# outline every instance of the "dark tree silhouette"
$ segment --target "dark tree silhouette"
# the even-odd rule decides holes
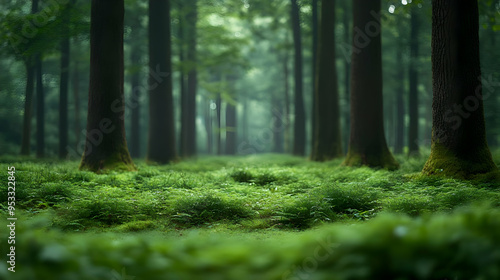
[[[149,0],[149,64],[151,71],[155,71],[154,75],[150,75],[149,82],[149,127],[147,159],[152,162],[167,163],[176,160],[175,128],[174,119],[172,89],[171,60],[171,42],[170,19],[170,0]]]
[[[481,73],[479,55],[479,38],[478,33],[479,25],[477,0],[435,0],[432,4],[432,53],[433,99],[432,111],[433,121],[431,154],[423,169],[424,174],[438,174],[461,178],[469,178],[475,175],[493,172],[498,176],[498,169],[494,163],[486,141],[483,101],[487,97],[482,90]]]
[[[295,84],[294,93],[294,135],[293,154],[299,156],[304,156],[305,154],[306,135],[305,124],[305,112],[303,96],[302,57],[302,51],[301,34],[299,10],[297,0],[291,0],[291,13],[294,47],[294,78]]]
[[[330,0],[322,2],[317,68],[317,73],[314,94],[317,101],[316,110],[312,113],[316,115],[315,122],[313,126],[315,134],[311,159],[315,161],[323,161],[332,159],[336,157],[342,156],[340,126],[340,118],[338,98],[338,93],[337,74],[335,60],[335,35],[334,31],[335,27],[335,0]]]
[[[353,0],[353,7],[353,49],[351,63],[351,125],[349,146],[344,165],[353,166],[358,166],[362,165],[392,169],[398,168],[398,164],[388,149],[384,133],[383,120],[382,75],[381,46],[381,30],[379,13],[381,7],[380,0]]]
[[[36,116],[36,154],[37,158],[41,158],[45,156],[45,97],[43,85],[43,77],[42,60],[42,56],[39,52],[36,57],[36,99],[37,103]]]
[[[107,1],[97,0],[92,0],[91,9],[90,56],[90,72],[89,95],[85,151],[80,166],[80,170],[90,170],[96,172],[108,169],[134,170],[135,168],[128,151],[125,135],[124,120],[123,67],[123,34],[124,0],[111,0]]]
[[[68,153],[68,94],[69,77],[70,57],[70,38],[69,34],[70,10],[72,6],[71,2],[66,5],[65,10],[62,15],[63,31],[64,37],[61,41],[60,82],[59,118],[59,158],[64,159],[67,157]]]

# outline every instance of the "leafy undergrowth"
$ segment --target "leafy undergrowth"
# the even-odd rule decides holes
[[[98,174],[77,171],[78,162],[54,162],[0,157],[2,171],[15,165],[16,188],[17,242],[18,279],[128,279],[122,273],[145,279],[500,279],[500,211],[500,182],[466,181],[440,177],[422,177],[419,173],[427,157],[405,159],[400,156],[401,169],[395,172],[365,168],[340,167],[341,159],[319,164],[302,158],[282,155],[261,155],[241,157],[206,157],[165,166],[149,166],[139,160],[137,172]],[[0,201],[7,201],[8,191],[6,184],[0,187]],[[7,203],[0,203],[0,218],[8,214]],[[5,262],[0,264],[0,279],[5,278]],[[7,252],[7,242],[1,242],[0,249]],[[3,182],[8,182],[6,170],[0,177]],[[471,205],[488,205],[475,210]]]
[[[0,279],[151,279],[277,279],[426,279],[500,279],[500,210],[482,206],[478,208],[465,208],[456,210],[451,214],[439,214],[413,219],[407,216],[386,213],[368,222],[349,226],[343,225],[326,225],[307,232],[281,235],[263,239],[242,234],[237,231],[211,234],[197,230],[187,231],[185,236],[161,236],[150,232],[131,235],[111,233],[87,234],[83,239],[81,234],[46,231],[51,222],[40,217],[24,221],[17,227],[16,246],[16,273],[7,272],[7,262],[0,262]],[[8,251],[7,242],[1,242],[0,249],[3,253]],[[154,226],[148,222],[130,228]],[[7,240],[7,234],[1,233],[2,240]]]
[[[260,155],[241,157],[202,157],[196,160],[161,166],[149,166],[139,160],[137,172],[100,174],[77,171],[78,162],[61,162],[21,161],[8,164],[16,167],[16,204],[18,210],[34,215],[48,211],[53,211],[52,227],[69,231],[123,231],[126,226],[139,222],[153,223],[154,227],[148,226],[143,229],[169,230],[175,228],[206,227],[222,227],[245,230],[284,229],[305,229],[326,223],[336,222],[349,223],[368,220],[383,212],[400,213],[415,217],[438,212],[448,212],[458,207],[485,201],[494,207],[500,206],[500,192],[499,183],[472,182],[439,177],[423,177],[418,174],[425,162],[426,156],[408,159],[400,157],[401,169],[395,172],[365,168],[340,167],[341,159],[323,163],[310,162],[302,158],[283,155]],[[7,201],[7,186],[0,187],[0,200]],[[140,231],[142,226],[131,226],[129,231]],[[0,211],[6,212],[6,204],[1,204]],[[7,172],[2,175],[2,181],[7,181]],[[1,169],[6,170],[7,164],[1,164]]]

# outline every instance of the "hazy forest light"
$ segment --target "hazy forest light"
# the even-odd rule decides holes
[[[389,13],[392,13],[390,14],[394,13],[395,9],[395,6],[394,5],[390,5],[390,7],[388,9]]]

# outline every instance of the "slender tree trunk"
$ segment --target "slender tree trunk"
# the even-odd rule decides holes
[[[431,154],[423,169],[423,173],[428,175],[435,174],[460,178],[470,178],[476,175],[493,172],[498,180],[498,169],[494,163],[486,141],[483,101],[490,93],[482,92],[482,87],[479,54],[479,39],[478,34],[479,24],[477,0],[464,1],[448,0],[435,0],[432,4],[432,51],[433,95],[433,126]]]
[[[226,149],[225,153],[229,155],[235,155],[236,153],[236,125],[237,121],[236,106],[230,102],[226,102],[226,124],[225,122],[226,129]]]
[[[186,96],[184,100],[184,105],[183,110],[186,110],[181,114],[185,119],[182,123],[181,133],[182,141],[181,148],[182,146],[182,155],[186,157],[196,156],[196,92],[197,88],[196,51],[197,37],[196,33],[197,13],[197,0],[189,0],[187,7],[188,10],[186,15],[187,29],[187,54],[186,61],[190,64],[187,80],[187,88],[185,92]]]
[[[26,59],[25,64],[27,74],[27,78],[25,94],[24,114],[23,119],[23,130],[21,148],[21,155],[30,155],[31,145],[31,127],[33,104],[33,97],[35,82],[35,67],[36,67],[34,58],[35,57],[31,56]],[[38,0],[32,0],[31,14],[35,14],[38,10]]]
[[[161,1],[151,0],[149,2],[149,64],[151,71],[155,71],[157,75],[150,75],[149,84],[150,89],[149,92],[149,130],[147,159],[153,162],[164,163],[168,163],[176,159],[175,129],[174,118],[172,90],[171,51],[170,10],[170,0]]]
[[[338,94],[337,74],[335,60],[335,36],[334,31],[336,22],[335,11],[335,0],[329,0],[323,1],[321,9],[321,18],[317,68],[317,79],[314,94],[317,101],[317,110],[313,112],[316,116],[316,122],[314,126],[315,136],[316,142],[314,142],[311,159],[315,161],[325,161],[342,156]]]
[[[315,95],[317,76],[316,70],[317,72],[318,57],[317,59],[318,53],[318,0],[312,0],[312,31],[313,35],[312,46],[312,82],[313,87],[312,90],[313,94],[312,99],[313,106],[312,111],[312,134],[311,136],[312,150],[314,150],[314,146],[316,142],[316,136],[317,114],[315,113],[318,109],[316,93]]]
[[[272,114],[272,118],[273,144],[273,152],[278,153],[284,153],[284,138],[283,140],[285,124],[283,120],[284,118],[283,109],[283,105],[279,98],[273,97],[271,102],[272,106],[271,110]]]
[[[141,91],[142,87],[140,85],[140,71],[136,70],[131,74],[131,91],[130,104],[132,104],[131,109],[131,137],[130,150],[131,156],[135,158],[140,157],[141,138],[140,135],[140,99],[142,94]],[[130,60],[132,65],[140,65],[141,51],[139,45],[134,44],[132,49],[131,54]]]
[[[305,112],[303,96],[303,84],[302,61],[302,49],[300,23],[299,8],[296,0],[291,0],[292,5],[291,12],[292,24],[294,43],[294,79],[295,83],[294,94],[294,135],[293,154],[299,156],[304,156],[305,154],[306,137],[305,120]]]
[[[419,26],[419,20],[417,15],[416,6],[413,6],[411,13],[411,20],[410,43],[410,55],[409,78],[409,125],[408,138],[409,156],[419,155],[418,136],[418,124],[419,120],[418,107],[418,77],[417,64],[419,52],[419,44],[418,40]]]
[[[179,11],[180,16],[178,33],[179,51],[179,62],[181,66],[181,69],[179,77],[179,85],[181,105],[181,113],[180,120],[181,122],[180,139],[179,143],[180,147],[180,155],[184,157],[187,156],[188,123],[188,113],[189,109],[187,100],[188,98],[186,88],[186,68],[185,49],[186,48],[185,35],[186,5],[184,5],[184,1],[178,1],[178,5]]]
[[[70,39],[68,35],[67,37],[63,38],[61,44],[61,57],[60,90],[59,113],[59,158],[63,159],[67,158],[68,154],[68,149],[67,151],[68,143],[68,88],[69,82],[70,52]],[[69,17],[68,19],[66,15],[64,21],[66,28],[69,23]]]
[[[80,170],[88,170],[96,172],[113,169],[130,170],[136,170],[129,153],[125,135],[124,118],[123,67],[123,34],[124,0],[104,1],[92,0],[91,8],[90,69],[89,95],[87,125],[86,142],[84,154],[80,166]]]
[[[31,143],[30,145],[31,135],[31,127],[33,103],[33,97],[34,87],[35,79],[34,81],[35,72],[35,68],[32,64],[34,59],[28,58],[27,62],[25,63],[26,67],[27,74],[26,91],[26,95],[24,107],[23,126],[23,131],[21,149],[21,155],[30,155],[30,151]]]
[[[353,49],[351,63],[351,124],[349,150],[343,165],[358,166],[362,165],[392,169],[398,168],[398,164],[388,149],[384,133],[383,118],[382,75],[380,11],[381,7],[380,0],[353,0]],[[368,40],[362,40],[363,36],[368,37]],[[369,37],[364,33],[370,33]]]
[[[346,154],[348,150],[348,146],[350,134],[350,112],[349,108],[350,100],[350,59],[344,59],[344,90],[345,88],[344,97],[346,106],[343,114],[344,116],[344,134],[343,132],[344,138],[344,153]],[[351,39],[350,29],[350,4],[348,4],[352,1],[342,1],[344,5],[343,7],[344,11],[343,16],[344,36],[344,40],[345,44],[349,44]]]
[[[289,77],[289,72],[288,63],[289,57],[288,52],[289,51],[285,50],[284,61],[283,59],[284,87],[284,91],[285,107],[284,105],[285,113],[285,137],[284,135],[285,141],[285,152],[290,152],[291,150],[290,127],[290,110]]]
[[[205,109],[205,119],[204,117],[206,131],[207,137],[207,153],[209,154],[213,154],[213,136],[212,119],[212,115],[211,110],[212,112],[211,105],[211,100],[208,100],[208,102],[206,102]]]
[[[78,62],[79,61],[75,60],[72,73],[72,77],[73,83],[72,81],[73,88],[74,104],[75,108],[74,109],[74,122],[75,144],[75,149],[79,149],[78,148],[80,141],[80,135],[82,131],[81,127],[81,123],[80,102],[80,81],[78,65]]]
[[[36,76],[37,82],[36,81],[37,102],[37,108],[36,112],[37,116],[37,121],[36,142],[37,152],[36,154],[37,158],[43,158],[45,155],[45,100],[43,84],[43,74],[42,67],[41,54],[38,54],[36,60]]]
[[[405,113],[404,98],[405,87],[404,82],[405,84],[404,68],[402,63],[403,59],[403,46],[399,45],[396,52],[396,59],[398,62],[398,66],[399,66],[396,77],[397,82],[396,105],[396,136],[394,150],[394,154],[399,154],[403,153],[404,141]]]
[[[217,151],[217,155],[222,155],[221,133],[221,100],[221,94],[219,93],[217,94],[216,103],[216,126],[217,124],[216,131],[216,139]]]

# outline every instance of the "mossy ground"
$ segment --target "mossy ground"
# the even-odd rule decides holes
[[[467,181],[436,176],[422,176],[420,172],[428,156],[424,152],[422,156],[408,159],[404,156],[396,156],[401,165],[397,171],[364,167],[357,168],[341,166],[342,159],[321,163],[287,155],[264,155],[233,157],[202,157],[169,165],[151,166],[142,161],[135,161],[138,170],[133,172],[111,172],[100,174],[78,170],[78,162],[54,162],[0,157],[0,169],[6,171],[8,166],[16,166],[16,211],[26,224],[20,228],[40,229],[51,248],[52,232],[63,231],[68,238],[87,238],[90,246],[95,242],[95,234],[116,240],[132,237],[142,239],[145,234],[153,240],[164,240],[171,245],[188,236],[198,236],[176,246],[188,246],[180,251],[190,252],[202,248],[194,239],[217,238],[217,244],[223,244],[225,239],[263,241],[284,245],[301,243],[302,234],[312,233],[328,225],[346,229],[334,237],[340,242],[345,239],[354,244],[365,244],[358,255],[371,254],[375,247],[384,245],[378,242],[371,244],[364,233],[355,238],[346,235],[349,227],[360,224],[373,238],[394,222],[376,222],[389,214],[404,215],[409,218],[393,218],[399,221],[432,217],[450,213],[471,205],[489,205],[487,212],[500,208],[500,182],[492,180]],[[148,254],[173,255],[161,261],[174,261],[184,273],[181,262],[167,246],[160,250],[147,247]],[[276,252],[260,264],[257,258],[252,266],[255,271],[265,271],[270,263],[279,263],[280,255]],[[204,260],[200,254],[194,257],[200,266],[212,264],[223,251],[213,251],[215,260]],[[237,254],[236,259],[245,260],[248,249],[230,251],[225,244],[224,254]],[[7,202],[7,187],[0,188],[0,199]],[[6,202],[0,205],[0,215],[7,215]],[[73,248],[75,254],[96,254]],[[259,279],[282,279],[279,274]],[[4,172],[0,178],[6,183],[8,174]],[[301,261],[299,249],[293,257]],[[173,275],[173,279],[195,279]],[[499,165],[500,152],[493,156]],[[289,267],[272,267],[275,272]],[[359,277],[339,279],[377,279]],[[145,271],[135,271],[140,275],[147,275]],[[424,237],[433,242],[426,232]],[[379,237],[390,243],[390,238]],[[345,252],[355,257],[356,252]],[[165,270],[170,267],[157,264]],[[43,216],[44,223],[37,222]]]

